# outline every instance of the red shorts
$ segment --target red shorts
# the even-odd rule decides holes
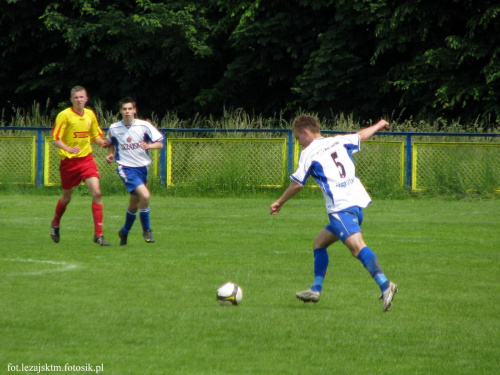
[[[87,156],[79,158],[67,158],[62,160],[59,168],[60,172],[62,189],[67,190],[79,185],[83,181],[91,177],[95,177],[99,178],[100,176],[97,166],[91,153]]]

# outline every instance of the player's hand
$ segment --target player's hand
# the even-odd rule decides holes
[[[141,141],[140,140],[140,145],[143,150],[148,150],[149,148],[149,144],[147,142]]]
[[[102,144],[103,149],[104,148],[108,148],[112,143],[108,140],[104,140]]]
[[[113,162],[114,160],[114,155],[108,155],[106,158],[106,162],[109,164]]]
[[[74,154],[78,154],[80,151],[80,147],[76,146],[67,150],[68,152]]]
[[[282,206],[278,201],[276,201],[270,205],[270,214],[272,215],[276,215],[280,210]]]
[[[376,125],[378,125],[380,130],[386,129],[385,130],[389,129],[390,125],[389,124],[385,119],[382,119],[378,121]]]

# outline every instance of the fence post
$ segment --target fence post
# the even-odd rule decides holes
[[[412,141],[411,134],[408,133],[406,136],[406,146],[405,144],[406,152],[406,187],[411,190],[412,183],[411,178],[412,180],[412,173],[411,175],[412,167]]]
[[[161,185],[164,186],[166,185],[166,153],[167,131],[165,130],[160,129],[161,133],[162,132],[164,137],[163,142],[163,146],[161,150],[160,151],[160,169],[161,181]]]
[[[291,130],[287,130],[288,139],[287,143],[288,153],[288,158],[287,162],[288,170],[288,175],[292,174],[293,172],[293,161],[294,147],[293,134]]]
[[[36,183],[37,187],[39,187],[43,185],[43,154],[44,144],[45,142],[43,138],[43,134],[41,129],[37,127],[36,155]]]

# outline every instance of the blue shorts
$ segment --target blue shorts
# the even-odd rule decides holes
[[[359,207],[355,206],[329,215],[330,223],[324,228],[332,233],[344,243],[347,238],[354,233],[361,232],[361,226],[363,219],[363,210]]]
[[[123,166],[119,165],[116,171],[123,182],[127,190],[132,194],[134,194],[134,191],[138,186],[147,184],[148,167],[131,167]]]

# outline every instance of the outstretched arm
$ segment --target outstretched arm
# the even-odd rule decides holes
[[[362,142],[367,140],[371,138],[375,133],[381,130],[388,129],[389,129],[389,124],[386,120],[382,119],[375,124],[359,131],[356,133],[359,135]]]
[[[286,202],[290,199],[292,198],[301,190],[303,186],[299,184],[294,181],[292,181],[289,186],[278,200],[270,205],[270,214],[272,215],[276,215],[280,210],[284,204]]]

